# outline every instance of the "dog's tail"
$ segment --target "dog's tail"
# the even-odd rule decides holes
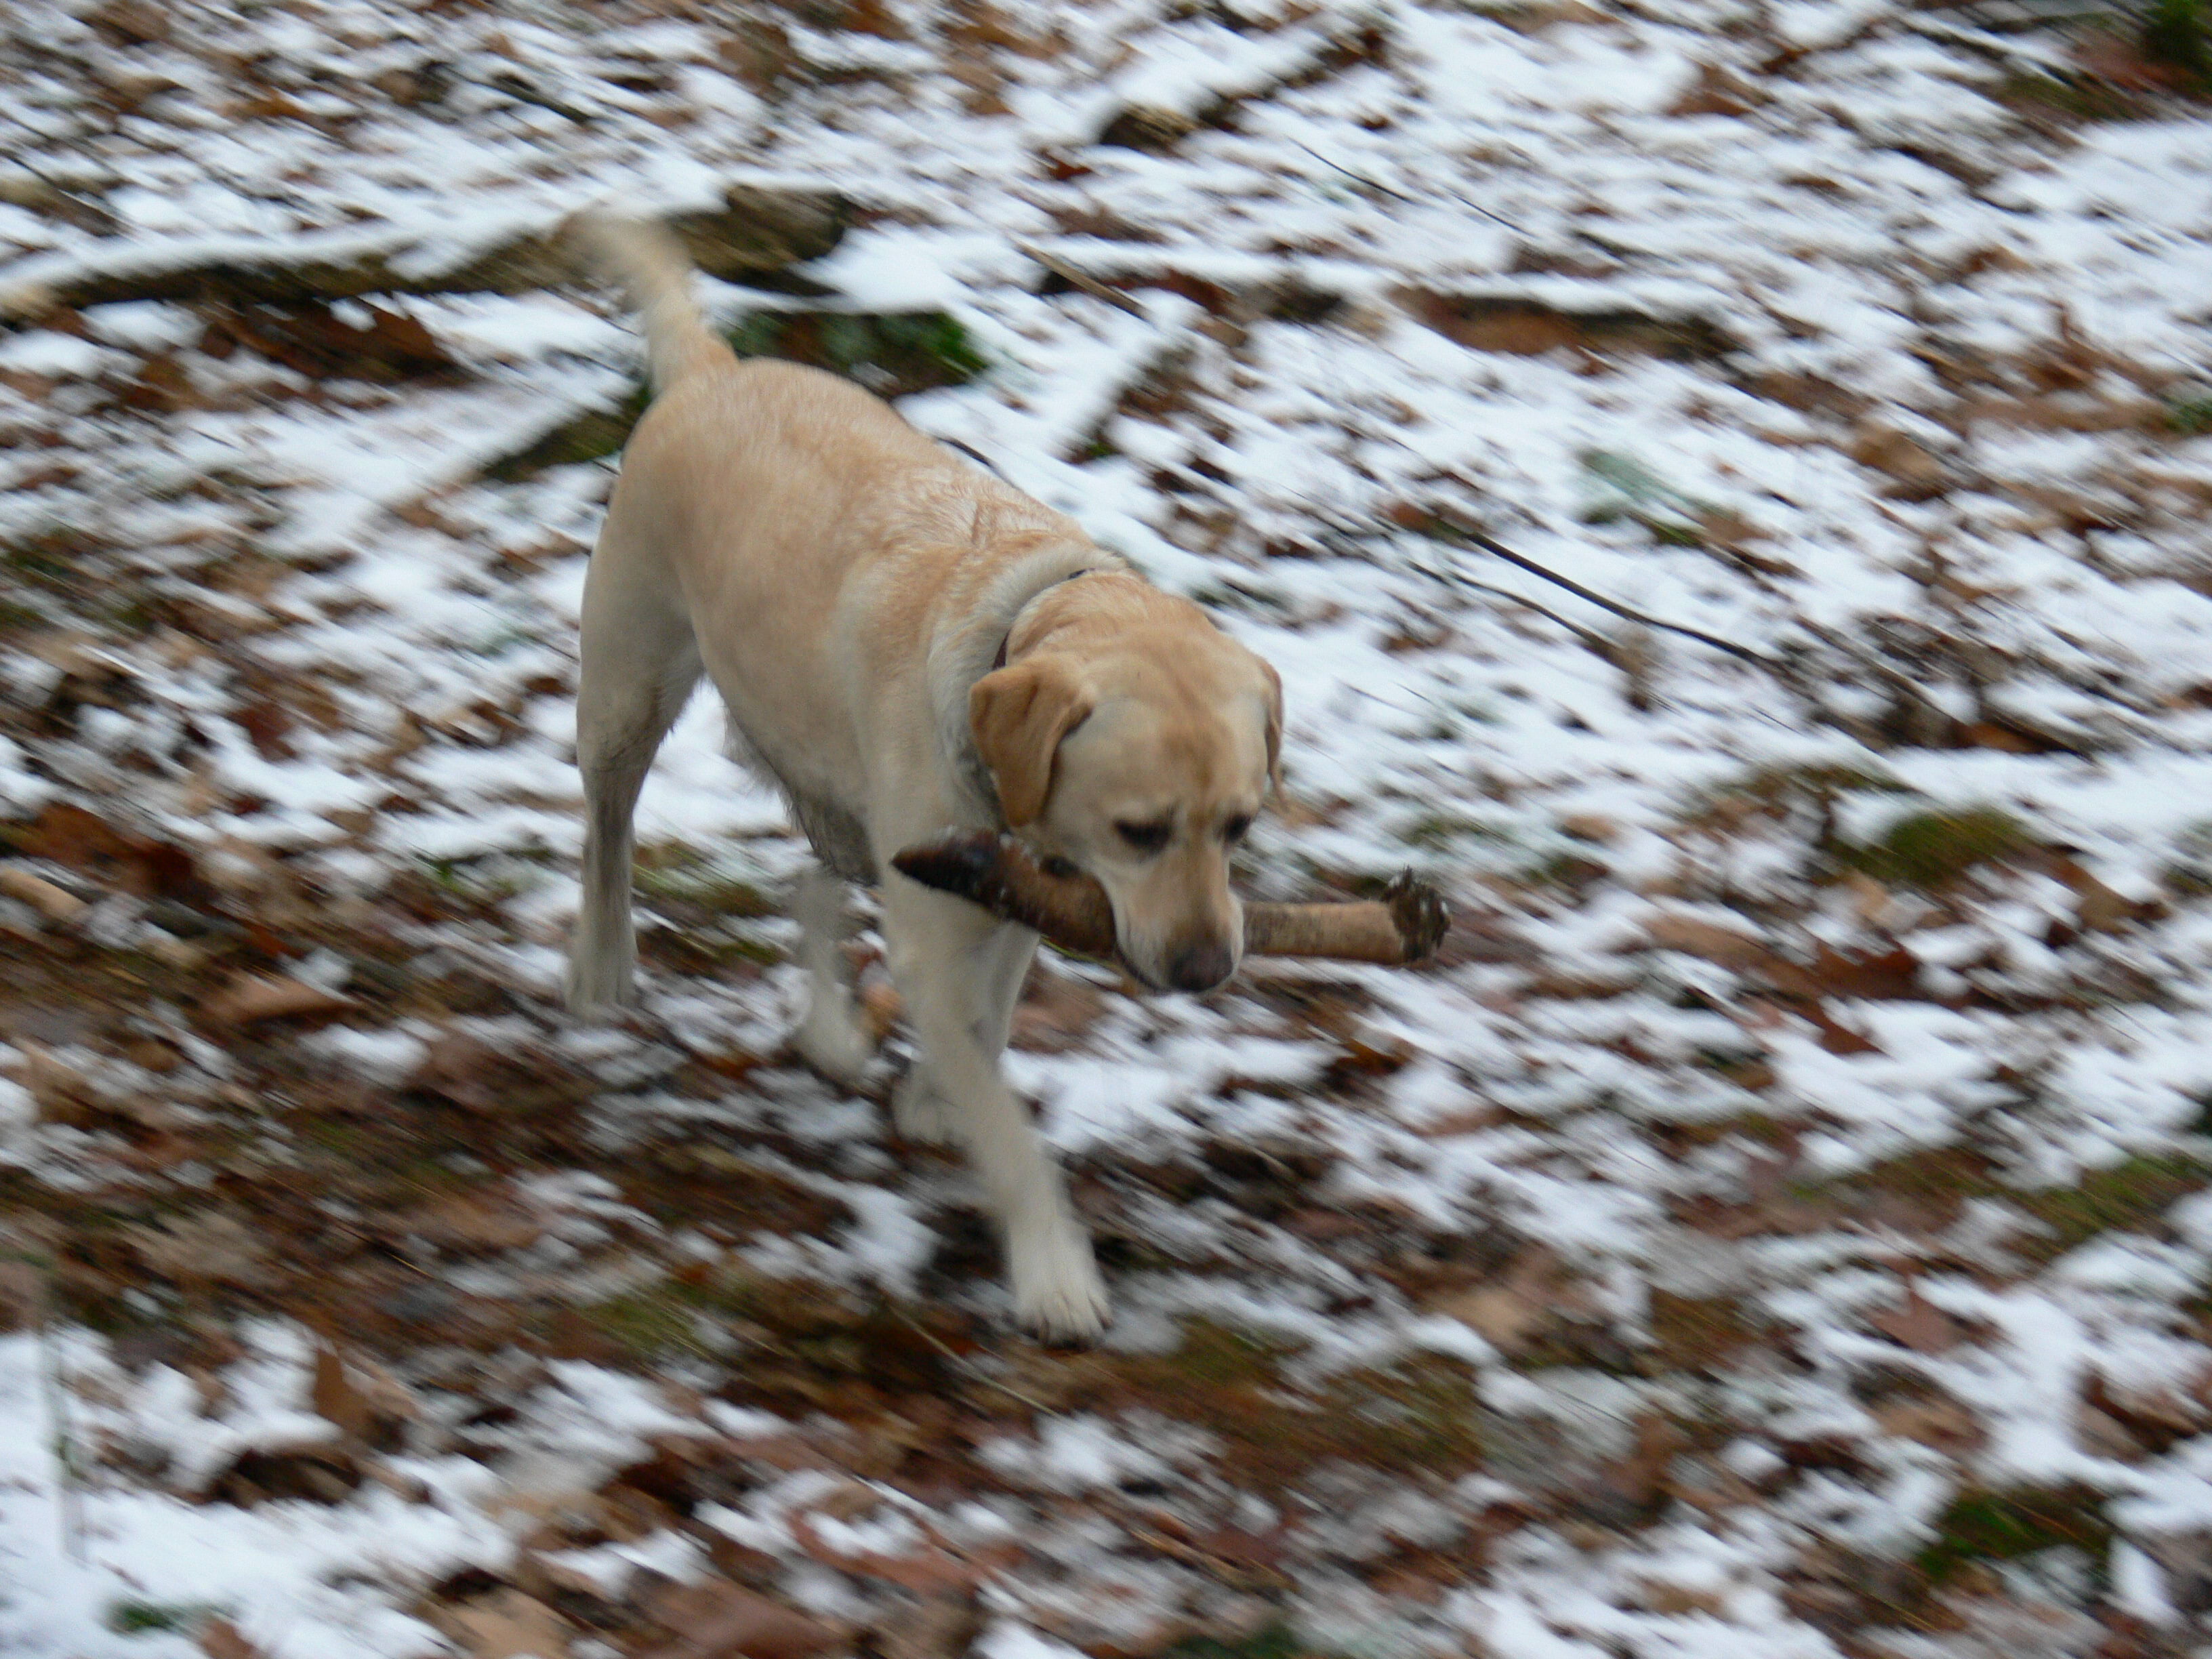
[[[593,207],[572,216],[563,233],[599,272],[619,283],[642,319],[647,346],[650,376],[655,390],[664,392],[690,374],[733,361],[732,350],[709,330],[691,289],[692,265],[678,240],[665,225]]]

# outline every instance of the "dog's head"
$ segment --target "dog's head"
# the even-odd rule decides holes
[[[1197,608],[1123,576],[1102,576],[1056,589],[1018,632],[1013,659],[973,686],[969,707],[975,744],[994,778],[1004,817],[1049,858],[1061,858],[1098,879],[1110,896],[1120,951],[1132,969],[1154,989],[1207,990],[1233,974],[1243,955],[1243,909],[1229,885],[1229,860],[1277,778],[1282,726],[1281,682],[1268,665],[1217,629]]]

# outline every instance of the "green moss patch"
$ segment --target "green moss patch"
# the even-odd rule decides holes
[[[135,1635],[170,1632],[191,1634],[212,1619],[224,1615],[225,1608],[208,1603],[166,1603],[132,1599],[118,1601],[109,1608],[106,1620],[109,1629],[123,1635]]]
[[[749,314],[726,337],[741,358],[771,357],[828,370],[888,398],[966,383],[985,371],[989,362],[957,319],[942,312],[854,313],[822,311],[760,312]],[[641,383],[618,406],[579,414],[520,451],[487,467],[484,476],[500,482],[518,482],[550,468],[600,460],[618,453],[652,398]]]
[[[1920,1553],[1916,1563],[1933,1583],[1942,1584],[1969,1562],[2013,1561],[2055,1548],[2071,1547],[2082,1551],[2101,1573],[2113,1530],[2103,1510],[2101,1496],[2081,1486],[1966,1491],[1954,1499],[1937,1523],[1937,1538]]]
[[[1677,811],[1677,820],[1686,828],[1728,829],[1750,819],[1786,820],[1802,817],[1814,820],[1814,840],[1824,843],[1833,839],[1835,810],[1841,797],[1853,793],[1903,794],[1908,787],[1894,777],[1843,764],[1765,765],[1691,793]]]
[[[860,314],[820,312],[759,312],[748,316],[728,337],[732,348],[743,357],[773,357],[823,368],[854,380],[888,398],[969,382],[984,371],[988,363],[958,320],[942,312]]]
[[[2106,1170],[2090,1172],[2076,1187],[2006,1193],[2007,1199],[2035,1217],[2051,1231],[2046,1237],[2023,1242],[2025,1254],[2045,1258],[2061,1255],[2106,1231],[2136,1231],[2154,1222],[2179,1200],[2212,1184],[2212,1171],[2193,1158],[2169,1156],[2137,1156]]]
[[[2038,843],[2020,819],[1999,808],[1984,806],[1912,813],[1894,821],[1874,843],[1839,849],[1843,861],[1890,885],[1935,892],[1954,884],[1973,868],[2015,858],[2033,850]]]

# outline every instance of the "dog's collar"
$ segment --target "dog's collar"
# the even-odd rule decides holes
[[[1090,567],[1070,572],[1040,589],[1022,605],[1020,610],[1024,611],[1039,598],[1054,588],[1083,576],[1100,573],[1108,567]],[[1012,634],[1021,613],[1018,611],[1013,619],[1010,621],[1006,633],[1000,640],[992,660],[989,672],[995,672],[1007,665]]]

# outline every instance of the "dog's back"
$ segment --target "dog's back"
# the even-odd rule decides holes
[[[973,610],[1003,568],[1050,546],[1083,550],[1082,563],[1105,562],[1074,523],[947,451],[872,393],[821,370],[766,359],[739,360],[708,328],[691,293],[691,270],[676,239],[663,227],[592,213],[573,222],[575,238],[626,290],[644,321],[656,397],[629,441],[603,539],[632,563],[660,568],[683,597],[703,662],[748,749],[783,786],[808,827],[836,826],[813,839],[830,866],[860,876],[852,833],[868,822],[872,780],[883,757],[865,733],[884,725],[886,698],[929,708],[938,700],[922,677],[931,654],[927,638],[945,617]]]

